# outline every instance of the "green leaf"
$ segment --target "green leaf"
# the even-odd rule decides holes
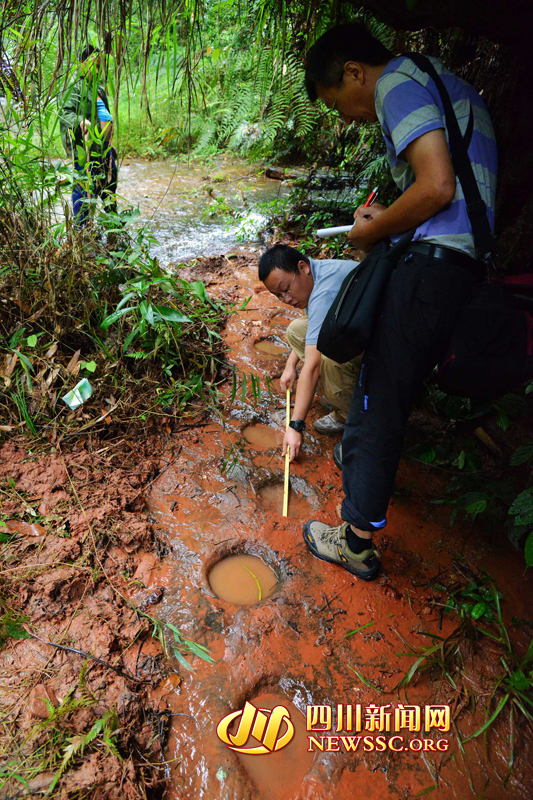
[[[452,463],[460,469],[462,470],[464,468],[466,459],[466,454],[464,450],[462,450],[457,458]]]
[[[515,451],[512,456],[510,460],[510,466],[518,466],[523,464],[533,459],[533,441],[529,441],[519,446]]]
[[[180,652],[178,649],[174,648],[173,647],[173,651],[175,656],[180,664],[185,668],[190,671],[193,671],[193,668]]]
[[[489,727],[499,714],[502,710],[508,700],[510,695],[506,694],[502,699],[494,712],[488,720],[474,733],[462,740],[464,744],[466,742],[478,736],[482,733]]]
[[[135,310],[134,307],[128,307],[126,308],[122,308],[114,312],[110,315],[104,319],[100,326],[101,328],[106,329],[112,324],[127,313],[131,311]]]
[[[515,516],[515,524],[522,524],[526,525],[533,521],[533,487],[530,487],[519,494],[514,500],[508,513],[512,516]]]
[[[165,306],[152,306],[152,307],[156,313],[154,316],[158,315],[165,321],[169,322],[184,323],[191,322],[190,318],[182,314],[178,311],[172,308]]]
[[[471,515],[475,516],[485,511],[487,507],[487,499],[482,499],[484,500],[479,500],[469,504],[465,508],[466,512]]]
[[[149,324],[153,326],[155,322],[154,309],[152,305],[143,300],[139,305],[139,309],[143,318]]]
[[[26,356],[22,354],[19,350],[15,349],[13,349],[13,353],[14,351],[19,357],[23,366],[26,370],[32,370],[33,366],[31,360]]]
[[[95,372],[97,368],[97,366],[96,361],[92,360],[89,362],[84,361],[80,362],[80,368],[84,369],[91,373]]]
[[[27,345],[30,347],[35,347],[37,343],[38,339],[38,335],[30,335],[27,339]]]
[[[528,537],[525,544],[525,558],[527,567],[533,567],[533,532],[531,532]]]
[[[194,295],[200,300],[205,303],[209,302],[206,292],[205,286],[203,282],[198,280],[190,283],[190,292]]]
[[[530,680],[526,676],[523,671],[519,669],[512,673],[509,682],[514,688],[520,691],[529,691],[530,687]]]
[[[486,604],[484,602],[480,602],[475,604],[471,611],[471,617],[476,620],[483,616],[487,608]]]
[[[420,0],[406,0],[406,4],[409,11],[412,11],[417,5],[419,1]]]
[[[419,457],[419,460],[425,463],[431,464],[435,461],[436,455],[436,449],[432,448],[422,453]]]
[[[204,660],[208,663],[214,663],[214,660],[210,654],[208,648],[193,641],[186,639],[185,638],[185,642],[191,652]]]

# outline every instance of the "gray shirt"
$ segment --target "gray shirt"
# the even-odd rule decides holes
[[[314,286],[309,299],[307,310],[309,319],[305,345],[316,345],[321,327],[325,317],[336,296],[345,277],[360,262],[350,260],[328,259],[309,259]]]

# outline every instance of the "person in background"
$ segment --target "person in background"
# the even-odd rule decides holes
[[[271,293],[294,308],[307,309],[307,314],[291,322],[287,328],[287,341],[292,349],[280,381],[280,390],[292,389],[297,379],[296,367],[301,360],[303,364],[297,386],[293,415],[290,426],[286,432],[283,448],[283,455],[289,447],[292,461],[299,455],[306,417],[313,400],[318,382],[320,377],[326,399],[332,408],[332,412],[314,422],[314,427],[319,433],[330,434],[342,432],[359,371],[362,356],[343,364],[339,364],[321,355],[316,346],[319,332],[327,312],[338,292],[345,276],[357,265],[357,261],[330,259],[317,260],[309,258],[296,249],[286,245],[278,244],[266,251],[260,258],[258,276]]]
[[[73,216],[77,227],[82,227],[86,224],[89,213],[89,203],[92,198],[101,197],[105,212],[117,213],[116,195],[118,174],[116,149],[112,146],[113,121],[106,92],[98,82],[101,68],[100,52],[90,44],[80,54],[80,78],[66,91],[60,112],[60,127],[63,141],[67,154],[73,158],[74,168],[78,176],[72,191]]]

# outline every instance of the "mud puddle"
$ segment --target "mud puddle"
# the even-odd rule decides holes
[[[267,450],[279,447],[283,442],[284,436],[283,432],[277,429],[261,423],[256,423],[245,427],[242,432],[245,439],[251,446],[254,450]]]
[[[288,350],[287,346],[277,344],[273,341],[269,340],[263,340],[256,343],[255,346],[262,356],[269,356],[278,357],[282,355],[288,356]]]
[[[162,685],[159,696],[173,712],[167,756],[171,776],[166,800],[351,800],[355,796],[375,800],[430,796],[439,800],[474,800],[479,793],[489,800],[528,800],[531,795],[533,754],[530,739],[522,737],[512,774],[504,787],[508,756],[508,730],[503,723],[487,753],[482,735],[459,747],[454,729],[444,735],[433,731],[429,738],[446,738],[448,750],[403,751],[360,749],[357,753],[344,751],[337,740],[313,753],[294,750],[288,773],[274,765],[284,751],[252,756],[235,753],[217,736],[217,725],[230,714],[240,715],[247,701],[271,708],[263,696],[270,695],[299,721],[309,705],[332,708],[331,736],[335,736],[338,704],[360,705],[363,717],[372,706],[383,707],[394,716],[401,704],[420,706],[445,703],[457,710],[463,701],[437,673],[424,672],[403,695],[395,689],[415,659],[400,654],[432,643],[431,635],[447,637],[457,628],[457,620],[441,613],[445,596],[437,586],[463,580],[464,574],[492,573],[504,595],[505,620],[530,618],[530,576],[524,576],[521,555],[508,550],[503,560],[498,539],[458,521],[449,528],[449,510],[431,503],[429,470],[406,462],[401,465],[396,485],[405,491],[390,503],[387,527],[375,538],[382,554],[383,574],[367,585],[335,565],[313,558],[302,539],[302,523],[311,518],[338,525],[338,508],[342,498],[341,476],[330,457],[335,438],[314,434],[311,423],[324,412],[317,404],[311,411],[301,456],[291,468],[291,505],[298,513],[284,520],[279,509],[283,483],[282,426],[272,426],[272,412],[283,403],[283,396],[264,392],[257,403],[248,380],[245,398],[227,404],[225,429],[215,417],[205,426],[179,435],[180,453],[154,485],[148,502],[158,528],[169,536],[168,587],[157,614],[177,626],[184,636],[210,648],[215,664],[193,658],[193,673],[184,673],[179,687]],[[256,261],[241,255],[231,261],[231,271],[222,259],[205,260],[189,271],[192,278],[208,277],[214,295],[238,286],[238,303],[253,294],[250,304],[229,319],[227,330],[230,358],[239,374],[268,376],[276,387],[279,363],[261,357],[255,346],[259,332],[275,327],[279,311],[294,319],[266,292],[254,293]],[[257,584],[249,575],[254,604],[237,606],[214,597],[210,580],[214,567],[228,556],[247,556],[265,552],[279,580],[273,595],[258,602]],[[479,700],[476,712],[459,713],[455,724],[465,738],[484,723],[487,686],[479,670],[496,673],[502,662],[484,643],[468,642],[460,677]],[[518,647],[528,649],[527,627],[511,629]],[[408,741],[421,733],[400,732]]]
[[[258,507],[271,513],[281,515],[283,508],[283,502],[284,488],[282,483],[266,485],[258,491]],[[299,519],[305,521],[311,517],[312,508],[308,500],[299,495],[291,488],[289,491],[288,516],[294,519]]]
[[[254,605],[270,597],[276,589],[278,582],[275,572],[257,556],[241,554],[228,556],[217,563],[209,572],[208,579],[211,589],[218,598],[234,605]]]
[[[306,721],[303,715],[286,697],[270,692],[263,692],[252,699],[253,706],[264,713],[268,720],[272,710],[280,706],[290,713],[290,723],[294,728],[294,732],[288,730],[293,737],[288,745],[279,751],[270,753],[267,760],[257,756],[239,753],[238,757],[245,771],[258,789],[257,800],[290,800],[298,791],[313,762],[314,755],[308,752],[306,725]],[[242,746],[243,750],[257,745],[257,739],[250,734]],[[280,737],[287,734],[287,725],[280,730]],[[234,722],[232,733],[237,733],[238,725]]]

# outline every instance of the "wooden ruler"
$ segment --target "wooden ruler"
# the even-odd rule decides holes
[[[283,499],[283,516],[288,517],[289,484],[290,468],[290,449],[287,447],[285,458],[284,492]],[[286,397],[286,430],[288,429],[290,420],[290,388],[287,388]]]

